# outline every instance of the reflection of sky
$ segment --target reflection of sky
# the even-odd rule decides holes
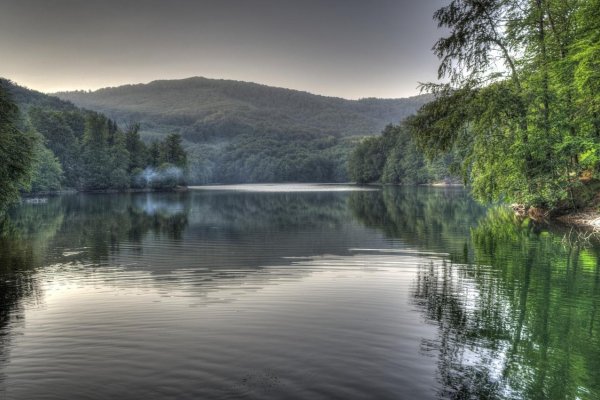
[[[276,192],[280,193],[299,192],[339,192],[362,191],[368,191],[379,190],[379,188],[375,186],[362,186],[339,184],[281,184],[247,184],[225,185],[216,185],[194,186],[189,187],[193,190],[222,191],[258,192]]]
[[[536,359],[544,351],[559,360],[563,345],[543,343],[530,316],[525,316],[522,329],[517,319],[521,311],[517,292],[507,291],[498,258],[493,266],[442,263],[456,256],[442,239],[457,238],[461,249],[473,218],[471,207],[448,219],[446,211],[464,202],[441,191],[421,191],[418,198],[390,196],[398,191],[378,202],[380,193],[241,193],[205,190],[179,194],[154,193],[116,196],[76,196],[52,199],[45,205],[25,206],[17,227],[28,233],[22,251],[4,253],[27,257],[32,250],[37,261],[30,269],[34,295],[19,296],[2,328],[8,334],[0,354],[11,361],[0,365],[0,390],[10,386],[9,398],[37,398],[42,388],[52,397],[124,397],[110,388],[155,390],[158,382],[175,390],[164,397],[192,396],[177,390],[188,390],[198,398],[227,397],[223,392],[268,398],[261,385],[268,384],[273,398],[294,392],[301,398],[335,389],[335,396],[385,398],[387,393],[416,393],[427,399],[462,384],[467,389],[489,389],[506,397],[521,398],[540,376],[551,377]],[[595,255],[582,250],[573,294],[555,301],[548,328],[562,342],[560,320],[569,319],[570,333],[587,341],[586,332],[594,317],[588,317],[589,308],[574,309],[578,301],[595,302],[589,282],[596,282]],[[565,285],[565,267],[558,263],[559,273],[554,284],[535,274],[531,281],[529,305],[542,302],[540,284]],[[565,344],[578,357],[585,358],[579,341]],[[11,280],[15,295],[23,287]],[[412,227],[420,224],[427,235],[422,235]],[[521,254],[511,246],[511,257]],[[356,210],[365,210],[360,220]]]
[[[257,269],[250,273],[233,269],[211,273],[189,269],[176,271],[174,280],[157,280],[142,270],[129,270],[114,266],[56,265],[42,272],[44,302],[42,307],[26,307],[24,318],[28,323],[15,328],[10,364],[5,367],[7,394],[10,398],[36,398],[42,395],[59,398],[105,398],[117,393],[122,398],[135,394],[136,398],[156,397],[164,387],[170,387],[169,397],[213,398],[246,395],[263,398],[295,398],[334,397],[343,391],[345,398],[390,398],[406,390],[419,397],[430,397],[435,387],[435,360],[418,353],[421,336],[434,334],[435,327],[421,321],[409,301],[413,271],[409,266],[424,262],[420,258],[398,254],[368,255],[358,253],[350,256],[326,256],[300,260],[288,265]]]

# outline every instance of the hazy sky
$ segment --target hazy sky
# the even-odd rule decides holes
[[[200,76],[250,81],[346,98],[375,97],[403,97],[418,93],[417,82],[436,79],[437,60],[429,50],[440,35],[431,14],[443,4],[443,0],[2,0],[0,15],[0,75],[31,88],[46,92],[76,89],[89,89],[155,80]]]

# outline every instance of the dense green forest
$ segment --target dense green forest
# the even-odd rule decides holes
[[[378,134],[387,124],[397,122],[412,114],[432,96],[425,95],[404,99],[370,99],[353,100],[315,95],[310,93],[247,82],[194,77],[189,79],[156,81],[146,84],[128,85],[89,92],[84,91],[60,92],[54,95],[87,109],[102,112],[121,123],[133,121],[143,121],[142,128],[145,132],[160,134],[176,131],[191,142],[201,142],[210,139],[222,139],[243,134],[313,132],[336,136],[358,136]]]
[[[460,149],[463,154],[461,171],[477,197],[486,200],[505,200],[553,210],[565,210],[595,204],[600,163],[600,0],[559,1],[555,0],[454,0],[434,13],[434,19],[449,33],[435,44],[434,52],[441,60],[439,75],[443,83],[425,85],[435,96],[435,100],[427,104],[408,123],[419,147],[432,158]]]
[[[187,165],[187,155],[183,149],[180,134],[169,134],[161,141],[154,141],[147,146],[140,138],[139,125],[133,124],[122,131],[114,121],[99,113],[80,109],[67,102],[19,87],[6,80],[0,80],[0,135],[3,164],[0,178],[3,182],[0,202],[4,204],[17,198],[19,191],[55,191],[67,188],[86,191],[97,190],[137,188],[171,189],[184,182],[184,175]]]
[[[87,92],[56,93],[60,97],[79,106],[102,112],[124,125],[141,120],[141,133],[144,140],[160,138],[170,132],[180,133],[189,156],[189,181],[193,183],[270,182],[293,181],[316,182],[348,182],[347,157],[361,137],[378,134],[388,123],[397,123],[413,113],[431,97],[427,95],[404,99],[370,99],[352,100],[314,95],[309,93],[238,81],[208,79],[196,77],[182,80],[156,81],[148,84],[130,85]]]
[[[34,146],[36,142],[34,135],[30,132],[19,129],[19,110],[12,100],[2,81],[0,81],[0,158],[2,161],[0,164],[0,205],[6,204],[17,199],[20,188],[29,184],[31,170],[34,159]]]
[[[352,181],[360,183],[367,183],[378,182],[386,184],[422,184],[442,181],[448,183],[456,179],[454,171],[461,156],[455,152],[433,159],[427,159],[417,146],[408,129],[403,125],[388,125],[383,131],[381,135],[364,138],[354,149],[349,158],[348,163],[349,174]]]
[[[169,112],[126,114],[131,117],[149,118],[149,122],[120,123],[99,112],[77,107],[73,103],[19,86],[2,79],[3,131],[12,132],[3,138],[11,142],[5,146],[15,159],[7,164],[3,177],[12,184],[4,186],[3,202],[15,199],[19,191],[43,192],[70,189],[84,191],[136,189],[146,188],[171,189],[180,184],[306,181],[311,182],[342,182],[350,180],[348,172],[348,157],[363,138],[386,119],[399,120],[422,105],[427,97],[399,100],[384,100],[370,99],[355,101],[317,96],[306,93],[237,82],[192,79],[181,81],[132,86],[140,90],[160,84],[160,88],[175,86],[189,101],[192,91],[201,97],[207,94],[196,85],[215,84],[232,98],[251,100],[259,113],[253,115],[255,125],[239,130],[222,118],[218,125],[212,125],[210,134],[190,133],[188,125],[170,126],[175,133],[168,133],[169,126],[162,125],[162,132],[142,131],[146,127],[169,118]],[[325,117],[325,113],[348,116],[348,110],[369,115],[369,123],[344,125]],[[202,98],[202,104],[210,104],[223,115],[229,115],[228,106],[214,97]],[[157,96],[160,92],[149,90],[148,99],[155,107],[172,98]],[[404,148],[401,139],[392,154],[399,158],[406,151],[414,152],[414,146]],[[421,176],[403,179],[389,178],[388,182],[421,182]],[[205,122],[194,125],[207,129],[210,125]],[[427,167],[430,173],[430,163],[417,156]],[[282,120],[297,120],[287,125]],[[192,85],[187,90],[181,82]],[[282,105],[276,113],[274,109],[277,104]],[[356,129],[364,129],[359,137]],[[341,131],[351,126],[350,132]]]

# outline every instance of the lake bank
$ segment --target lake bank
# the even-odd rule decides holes
[[[528,207],[521,204],[511,204],[510,206],[516,215],[523,218],[530,218],[538,222],[553,223],[558,223],[579,228],[593,229],[595,231],[600,231],[600,212],[591,208],[562,213],[554,213],[549,210],[533,207]]]
[[[123,189],[113,189],[91,190],[83,190],[69,189],[54,191],[49,191],[27,192],[21,193],[21,197],[24,199],[38,198],[40,197],[65,195],[69,194],[84,193],[95,194],[93,193],[104,194],[136,193],[172,192],[183,192],[189,190],[189,186],[177,186],[176,188],[164,189],[143,188],[137,189],[133,188]]]

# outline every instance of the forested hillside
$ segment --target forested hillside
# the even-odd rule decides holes
[[[404,99],[372,99],[350,100],[316,95],[300,91],[271,87],[254,83],[194,77],[180,80],[162,80],[149,83],[101,89],[93,92],[80,91],[56,93],[59,98],[68,100],[81,107],[105,113],[120,123],[128,123],[132,121],[143,121],[142,130],[152,132],[165,133],[177,130],[187,141],[196,142],[217,138],[221,139],[241,134],[269,132],[279,133],[307,132],[343,136],[371,135],[379,133],[388,123],[395,123],[414,113],[430,96],[420,96]]]
[[[348,164],[350,177],[352,181],[360,183],[370,183],[377,182],[387,184],[395,184],[410,185],[440,182],[448,183],[455,182],[459,172],[462,155],[457,152],[451,152],[442,157],[434,159],[428,159],[418,147],[407,126],[403,125],[388,125],[379,136],[365,137],[354,149],[349,158]]]
[[[378,134],[388,123],[397,123],[412,114],[431,97],[419,96],[406,99],[372,99],[352,100],[314,95],[309,93],[244,82],[198,78],[180,80],[156,81],[148,84],[130,85],[89,92],[69,92],[56,95],[80,106],[104,113],[122,125],[140,122],[142,138],[147,141],[163,137],[169,133],[180,133],[189,154],[189,176],[192,183],[272,182],[289,181],[337,182],[348,181],[347,157],[362,136]]]
[[[154,141],[146,145],[140,138],[138,125],[134,124],[121,129],[116,122],[99,113],[78,108],[69,102],[18,86],[7,80],[0,79],[0,96],[3,100],[3,122],[7,133],[6,138],[14,137],[4,147],[18,145],[19,149],[9,152],[15,155],[7,167],[7,173],[20,174],[18,178],[9,180],[15,183],[10,196],[14,198],[15,190],[32,191],[54,191],[68,188],[79,190],[97,190],[139,188],[171,189],[184,182],[184,173],[187,167],[187,156],[181,145],[181,137],[176,134],[167,135],[162,141]]]

